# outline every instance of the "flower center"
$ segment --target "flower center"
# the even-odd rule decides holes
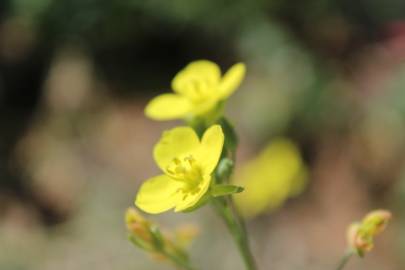
[[[188,78],[190,79],[185,82],[185,87],[186,91],[184,93],[191,101],[195,103],[199,103],[204,101],[211,96],[214,92],[215,85],[211,82],[210,81],[199,78],[191,77],[193,78]]]
[[[182,189],[185,191],[190,191],[195,189],[203,179],[200,168],[197,163],[195,159],[190,155],[181,159],[176,157],[172,161],[168,166],[166,170],[168,174],[173,180],[182,182],[186,184]]]

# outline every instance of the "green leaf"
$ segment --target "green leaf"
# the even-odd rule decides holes
[[[211,194],[213,197],[217,197],[224,196],[236,193],[239,193],[243,191],[244,189],[243,187],[232,185],[227,185],[223,184],[225,185],[215,185],[211,187]]]

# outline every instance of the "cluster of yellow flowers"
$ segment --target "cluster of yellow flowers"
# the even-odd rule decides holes
[[[153,152],[155,161],[163,173],[144,182],[136,196],[135,203],[143,211],[154,214],[173,209],[177,212],[186,211],[204,202],[213,182],[213,173],[220,159],[224,144],[224,134],[220,125],[215,124],[208,126],[200,139],[196,132],[190,127],[177,127],[164,132],[161,138],[156,145]],[[167,120],[179,118],[186,120],[197,118],[209,119],[205,124],[211,124],[218,120],[215,116],[224,100],[234,92],[241,82],[245,73],[245,65],[241,63],[234,65],[222,78],[219,67],[215,63],[205,60],[200,60],[191,63],[176,75],[172,82],[172,88],[175,94],[163,94],[150,101],[145,110],[145,114],[149,117],[156,120]]]
[[[230,179],[234,166],[234,157],[237,139],[232,127],[223,116],[223,109],[227,98],[237,89],[245,75],[245,65],[241,63],[235,64],[222,77],[220,69],[215,63],[205,60],[199,60],[191,63],[178,73],[172,81],[173,94],[163,94],[150,101],[146,107],[145,114],[155,120],[183,119],[188,125],[177,127],[164,132],[154,148],[153,155],[155,161],[162,173],[143,182],[135,199],[135,205],[146,213],[158,214],[172,209],[176,212],[186,212],[194,210],[210,201],[217,212],[223,219],[238,246],[247,269],[252,270],[256,268],[249,246],[245,227],[239,213],[246,217],[251,217],[266,211],[278,208],[289,198],[300,194],[306,185],[308,176],[307,169],[301,157],[298,147],[291,141],[285,138],[274,139],[257,157],[249,162],[237,173],[234,181],[230,184]],[[195,231],[189,229],[177,234],[174,238],[160,232],[158,227],[138,213],[133,207],[126,211],[126,222],[131,242],[156,257],[171,261],[178,269],[192,270],[186,248]],[[369,213],[361,222],[352,224],[348,231],[348,236],[350,252],[343,257],[338,269],[343,269],[351,255],[355,253],[362,256],[373,247],[374,237],[383,230],[391,217],[391,213],[383,209]],[[234,201],[229,195],[243,191],[242,184],[247,190],[234,198],[239,211],[235,211]]]
[[[222,116],[225,100],[235,91],[240,84],[245,74],[245,64],[239,63],[233,66],[222,77],[220,69],[215,63],[205,60],[199,60],[191,63],[176,75],[172,82],[173,94],[163,94],[151,100],[145,109],[145,114],[152,119],[159,120],[183,119],[189,126],[177,127],[164,132],[154,148],[153,155],[155,161],[163,174],[147,179],[141,186],[135,199],[135,205],[145,212],[152,214],[158,214],[172,209],[176,212],[186,212],[194,210],[211,200],[217,211],[221,216],[236,239],[245,259],[245,263],[250,269],[254,269],[253,258],[248,250],[248,245],[246,235],[240,222],[236,222],[237,218],[236,213],[231,211],[231,202],[223,196],[243,191],[243,188],[229,184],[229,177],[232,172],[233,166],[232,160],[236,143],[236,138],[228,135],[234,133],[229,123]],[[139,247],[151,253],[169,259],[178,267],[182,269],[192,269],[188,261],[187,253],[172,241],[162,235],[156,227],[141,217],[136,211],[132,209],[127,212],[126,222],[130,233],[130,240]]]

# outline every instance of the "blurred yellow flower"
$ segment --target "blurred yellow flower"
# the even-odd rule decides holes
[[[197,204],[202,197],[208,190],[212,177],[211,175],[216,167],[222,151],[224,140],[224,136],[221,128],[218,124],[207,129],[203,135],[201,141],[193,129],[189,127],[178,127],[163,133],[162,137],[156,145],[154,149],[154,159],[164,174],[152,178],[143,183],[135,199],[135,204],[144,211],[150,213],[160,213],[168,210],[174,208],[176,212],[183,211]]]
[[[366,217],[360,222],[354,223],[350,225],[347,232],[347,236],[349,247],[353,250],[360,256],[364,256],[365,252],[371,251],[374,246],[374,237],[384,231],[389,221],[391,220],[392,216],[391,212],[384,210],[375,210],[366,215]]]
[[[176,229],[175,234],[175,238],[176,242],[180,247],[187,248],[200,232],[200,231],[199,227],[193,224],[184,224],[182,225]]]
[[[279,138],[273,140],[256,158],[245,164],[235,177],[235,184],[245,187],[244,192],[235,196],[235,201],[238,208],[242,215],[246,217],[252,217],[267,211],[271,211],[281,206],[288,198],[299,194],[304,188],[307,182],[307,169],[303,163],[298,147],[291,141],[284,138]]]
[[[203,115],[209,113],[217,106],[219,102],[229,97],[237,88],[240,84],[245,74],[245,65],[242,63],[235,64],[221,78],[221,71],[217,64],[207,60],[199,60],[189,64],[175,76],[172,82],[172,88],[175,94],[163,94],[156,97],[150,101],[145,110],[145,114],[149,117],[156,120],[168,120],[182,118],[186,118]]]

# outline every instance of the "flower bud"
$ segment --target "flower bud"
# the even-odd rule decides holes
[[[385,230],[385,229],[392,217],[392,213],[386,210],[375,210],[366,215],[367,216],[363,219],[363,223],[369,225],[373,231],[372,234],[376,235],[380,233]]]
[[[188,262],[189,257],[186,249],[187,245],[197,233],[197,228],[190,226],[183,227],[173,232],[169,231],[166,233],[162,233],[156,224],[147,220],[134,208],[128,208],[125,214],[125,220],[127,228],[129,232],[129,240],[136,246],[149,253],[152,257],[154,259],[158,261],[170,261],[176,265],[179,261]]]
[[[374,237],[382,232],[386,227],[388,223],[392,216],[390,212],[386,210],[375,210],[366,215],[362,222],[354,223],[350,225],[347,231],[347,236],[348,244],[350,248],[357,252],[358,255],[362,257],[367,252],[371,251],[374,245]]]
[[[136,209],[132,208],[128,208],[125,215],[125,219],[127,228],[130,233],[146,242],[148,242],[151,240],[150,229],[149,229],[151,225],[150,222],[145,219]]]
[[[364,253],[370,251],[373,247],[373,241],[372,237],[369,236],[371,235],[364,234],[362,231],[361,223],[354,223],[349,226],[347,233],[347,237],[348,243],[350,248],[354,249],[361,257]]]

